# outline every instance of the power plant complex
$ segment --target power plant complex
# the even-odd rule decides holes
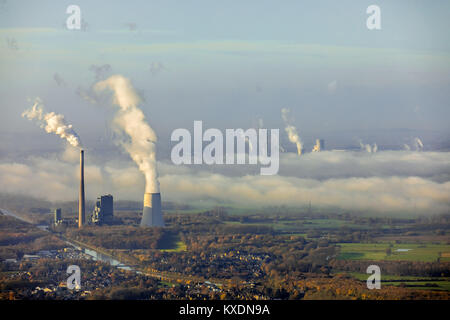
[[[159,185],[156,167],[156,144],[157,138],[154,130],[150,127],[138,106],[138,102],[141,100],[128,79],[120,75],[113,75],[107,79],[96,83],[94,89],[99,92],[105,90],[112,91],[114,95],[113,105],[120,107],[115,116],[122,121],[116,121],[116,129],[130,137],[129,141],[123,143],[124,148],[145,176],[146,184],[142,219],[140,223],[141,226],[164,226],[161,209],[161,196],[159,192]],[[65,121],[64,115],[53,112],[46,112],[40,98],[36,98],[33,106],[22,113],[22,117],[35,121],[49,133],[53,133],[64,139],[73,147],[80,148],[80,177],[78,207],[78,219],[70,219],[81,228],[87,223],[101,224],[113,219],[113,199],[111,195],[101,196],[98,200],[91,218],[86,221],[84,170],[84,151],[79,137],[71,125]],[[60,217],[61,211],[59,215],[55,212],[55,225],[62,223],[64,219]]]
[[[164,221],[162,216],[161,195],[160,193],[145,193],[144,196],[143,209],[143,213],[140,226],[145,227],[164,227]],[[93,224],[97,224],[99,225],[112,222],[114,213],[113,196],[109,194],[107,195],[101,196],[97,199],[90,221]],[[78,228],[82,228],[86,224],[85,201],[84,174],[84,150],[80,150],[80,179],[79,194],[78,217]],[[55,212],[55,224],[62,220],[61,215],[61,209],[57,209]]]

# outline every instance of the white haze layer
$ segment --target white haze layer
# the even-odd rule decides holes
[[[67,124],[62,114],[56,114],[55,112],[45,113],[43,104],[41,99],[38,96],[35,100],[34,104],[31,108],[26,110],[22,113],[22,117],[32,120],[36,121],[47,133],[53,133],[68,141],[72,146],[77,147],[81,147],[81,143],[79,138],[77,134],[73,129],[71,124]]]
[[[229,172],[211,173],[206,166],[200,168],[195,166],[175,166],[169,163],[158,162],[160,176],[161,190],[166,200],[189,203],[193,201],[206,200],[222,204],[230,204],[248,206],[279,206],[283,205],[305,207],[311,202],[314,207],[332,207],[344,209],[376,212],[395,215],[406,212],[420,214],[448,213],[450,209],[450,152],[380,151],[376,153],[331,151],[309,153],[300,158],[294,154],[281,154],[280,173],[275,176],[245,175],[233,176],[232,173],[241,166],[228,166]],[[30,158],[20,163],[0,163],[0,177],[3,192],[23,194],[54,200],[75,200],[77,196],[78,167],[76,154],[71,155],[67,151],[54,159]],[[95,160],[95,151],[86,154],[85,180],[87,197],[93,199],[102,194],[112,193],[116,199],[141,200],[145,180],[136,167],[127,162]]]
[[[98,82],[93,89],[98,92],[107,89],[112,90],[114,94],[113,103],[120,107],[115,116],[114,121],[116,132],[120,133],[125,133],[130,139],[123,139],[119,142],[129,154],[138,166],[140,171],[144,174],[146,181],[145,192],[150,193],[155,193],[159,192],[159,185],[156,167],[156,145],[157,137],[154,131],[146,122],[144,113],[137,107],[141,100],[132,86],[130,80],[120,75],[114,75],[105,80]]]

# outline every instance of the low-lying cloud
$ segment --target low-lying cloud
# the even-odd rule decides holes
[[[310,201],[314,207],[330,207],[364,212],[369,211],[384,214],[412,213],[425,214],[448,213],[450,209],[450,152],[380,151],[376,153],[337,151],[326,151],[306,154],[302,157],[287,153],[281,155],[280,171],[278,176],[265,176],[245,174],[236,175],[236,170],[242,170],[241,166],[176,166],[166,162],[158,162],[161,190],[164,200],[186,202],[202,200],[215,201],[219,204],[233,204],[258,207],[263,206],[280,206],[307,207]],[[0,163],[0,177],[3,192],[25,194],[55,200],[73,200],[77,198],[78,178],[78,166],[76,153],[69,148],[54,159],[30,158],[20,163]],[[94,152],[87,152],[85,172],[87,197],[92,199],[102,194],[111,193],[118,199],[141,200],[145,185],[145,181],[138,169],[131,161],[123,161],[113,160],[104,162],[98,159],[90,158]],[[210,172],[215,167],[220,167],[221,172]]]

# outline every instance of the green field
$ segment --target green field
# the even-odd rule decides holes
[[[357,228],[361,230],[370,228],[368,226],[353,224],[347,222],[347,221],[335,219],[310,219],[302,220],[294,220],[274,222],[256,222],[242,223],[238,221],[227,221],[226,224],[245,225],[259,225],[271,227],[278,232],[303,232],[309,230],[314,230],[318,229],[322,230],[338,229],[345,226],[352,228]]]
[[[383,284],[385,285],[400,286],[404,285],[412,289],[431,290],[437,290],[450,291],[450,281],[435,281],[423,280],[425,281],[397,282],[382,282],[382,286]]]
[[[382,280],[382,285],[403,286],[401,285],[409,286],[414,289],[435,290],[441,290],[450,291],[450,278],[434,278],[410,276],[382,275],[381,282]],[[369,274],[352,272],[347,274],[357,279],[362,281],[366,281],[369,275]]]
[[[450,261],[450,257],[447,256],[450,251],[450,246],[443,244],[416,244],[418,243],[410,244],[392,244],[391,251],[391,255],[386,252],[390,245],[389,243],[339,243],[340,251],[338,259],[345,260],[392,260],[417,261],[432,262],[437,261],[441,253],[445,256],[440,259],[441,262]],[[411,249],[406,252],[395,251],[398,249]]]
[[[371,227],[367,225],[354,224],[344,220],[332,219],[309,219],[307,220],[303,220],[303,226],[306,228],[317,229],[336,229],[344,227],[353,228],[355,228],[361,230],[369,229]]]
[[[178,252],[187,251],[187,247],[185,243],[182,241],[176,241],[171,248],[163,249],[159,250],[161,251],[166,252]]]
[[[166,233],[159,244],[158,249],[163,252],[180,252],[187,251],[187,248],[186,243],[183,242],[178,235],[171,233]]]
[[[232,225],[254,226],[259,226],[272,227],[274,231],[287,231],[294,232],[300,229],[301,226],[295,223],[280,222],[276,223],[270,222],[250,222],[242,223],[238,221],[227,221],[224,223]]]

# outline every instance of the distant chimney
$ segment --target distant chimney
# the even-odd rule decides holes
[[[85,223],[85,201],[84,180],[84,150],[80,150],[80,179],[79,200],[79,210],[78,225],[80,229]]]

